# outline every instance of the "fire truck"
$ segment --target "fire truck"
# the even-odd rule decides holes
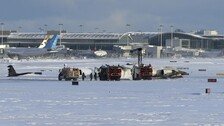
[[[138,56],[138,64],[133,66],[132,73],[132,79],[135,80],[142,80],[140,79],[147,80],[151,80],[153,71],[151,64],[147,65],[144,65],[142,62],[142,48],[136,48],[138,49],[134,49],[130,51],[132,53],[137,52]]]
[[[139,66],[137,65],[133,66],[132,72],[132,76],[133,80],[142,80],[140,79],[147,80],[151,80],[152,78],[152,70],[153,72],[151,65],[150,64],[148,65],[143,65],[143,64]]]
[[[97,70],[99,71],[98,76],[99,74],[99,79],[105,81],[114,80],[118,81],[119,79],[120,81],[122,68],[119,66],[115,66],[105,65],[107,66],[102,66]]]
[[[82,71],[80,69],[76,68],[65,67],[59,70],[58,80],[61,81],[63,79],[67,80],[65,81],[72,80],[76,80],[82,75]]]

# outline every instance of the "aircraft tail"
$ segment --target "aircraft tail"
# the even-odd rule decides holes
[[[8,68],[8,77],[15,76],[17,76],[17,74],[13,66],[11,65],[9,65]]]
[[[46,45],[50,37],[50,35],[46,35],[44,39],[38,48],[44,48]]]
[[[57,35],[53,35],[53,37],[49,40],[44,48],[51,49],[56,48],[57,40],[58,42],[59,36]]]

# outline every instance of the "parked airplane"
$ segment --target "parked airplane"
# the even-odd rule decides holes
[[[51,51],[55,51],[53,50],[58,48],[57,47],[56,45],[59,38],[59,36],[57,35],[52,35],[54,36],[50,39],[49,40],[50,36],[51,35],[47,35],[43,41],[38,48],[33,48],[17,47],[11,47],[6,49],[5,51],[7,55],[11,58],[17,58],[19,59],[28,57],[39,56],[46,54],[51,53]]]
[[[9,65],[8,68],[8,77],[14,77],[22,75],[33,74],[42,75],[42,72],[29,72],[17,73],[12,65]]]

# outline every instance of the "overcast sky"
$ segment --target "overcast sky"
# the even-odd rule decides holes
[[[81,28],[80,25],[83,25],[83,32],[100,32],[104,30],[108,32],[124,32],[128,30],[135,31],[145,31],[149,32],[153,31],[157,31],[160,24],[164,26],[164,31],[169,31],[171,24],[176,28],[180,28],[188,32],[192,30],[203,29],[215,29],[224,34],[224,29],[223,25],[224,21],[224,0],[1,0],[0,3],[0,22],[4,22],[4,29],[12,29],[17,30],[20,25],[23,32],[38,32],[40,27],[50,30],[52,29],[59,30],[59,23],[63,23],[63,29],[65,29],[69,32],[80,32]],[[127,28],[126,24],[130,24],[130,28]],[[47,27],[44,26],[46,23]]]

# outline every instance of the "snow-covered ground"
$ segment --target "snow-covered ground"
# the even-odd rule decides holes
[[[190,75],[180,79],[174,79],[142,81],[133,81],[129,80],[119,81],[88,81],[80,81],[78,86],[72,85],[71,81],[57,81],[58,70],[66,64],[68,66],[81,68],[87,72],[96,67],[106,64],[123,65],[123,64],[137,62],[136,58],[132,59],[96,59],[52,60],[6,61],[1,60],[0,70],[0,125],[9,126],[19,126],[34,125],[41,126],[45,125],[66,126],[117,126],[160,125],[164,125],[175,126],[173,125],[194,126],[202,125],[211,126],[224,126],[224,77],[216,75],[218,73],[224,74],[224,59],[142,59],[145,64],[151,63],[153,67],[159,69],[163,67],[168,66],[181,69],[190,73]],[[29,75],[10,78],[7,77],[7,65],[14,65],[17,72],[34,71],[42,71],[44,75]],[[208,78],[217,78],[216,83],[207,82]],[[205,93],[205,88],[210,88],[212,93],[208,94]],[[198,69],[206,69],[206,71],[198,71]],[[169,62],[174,60],[178,62]]]

